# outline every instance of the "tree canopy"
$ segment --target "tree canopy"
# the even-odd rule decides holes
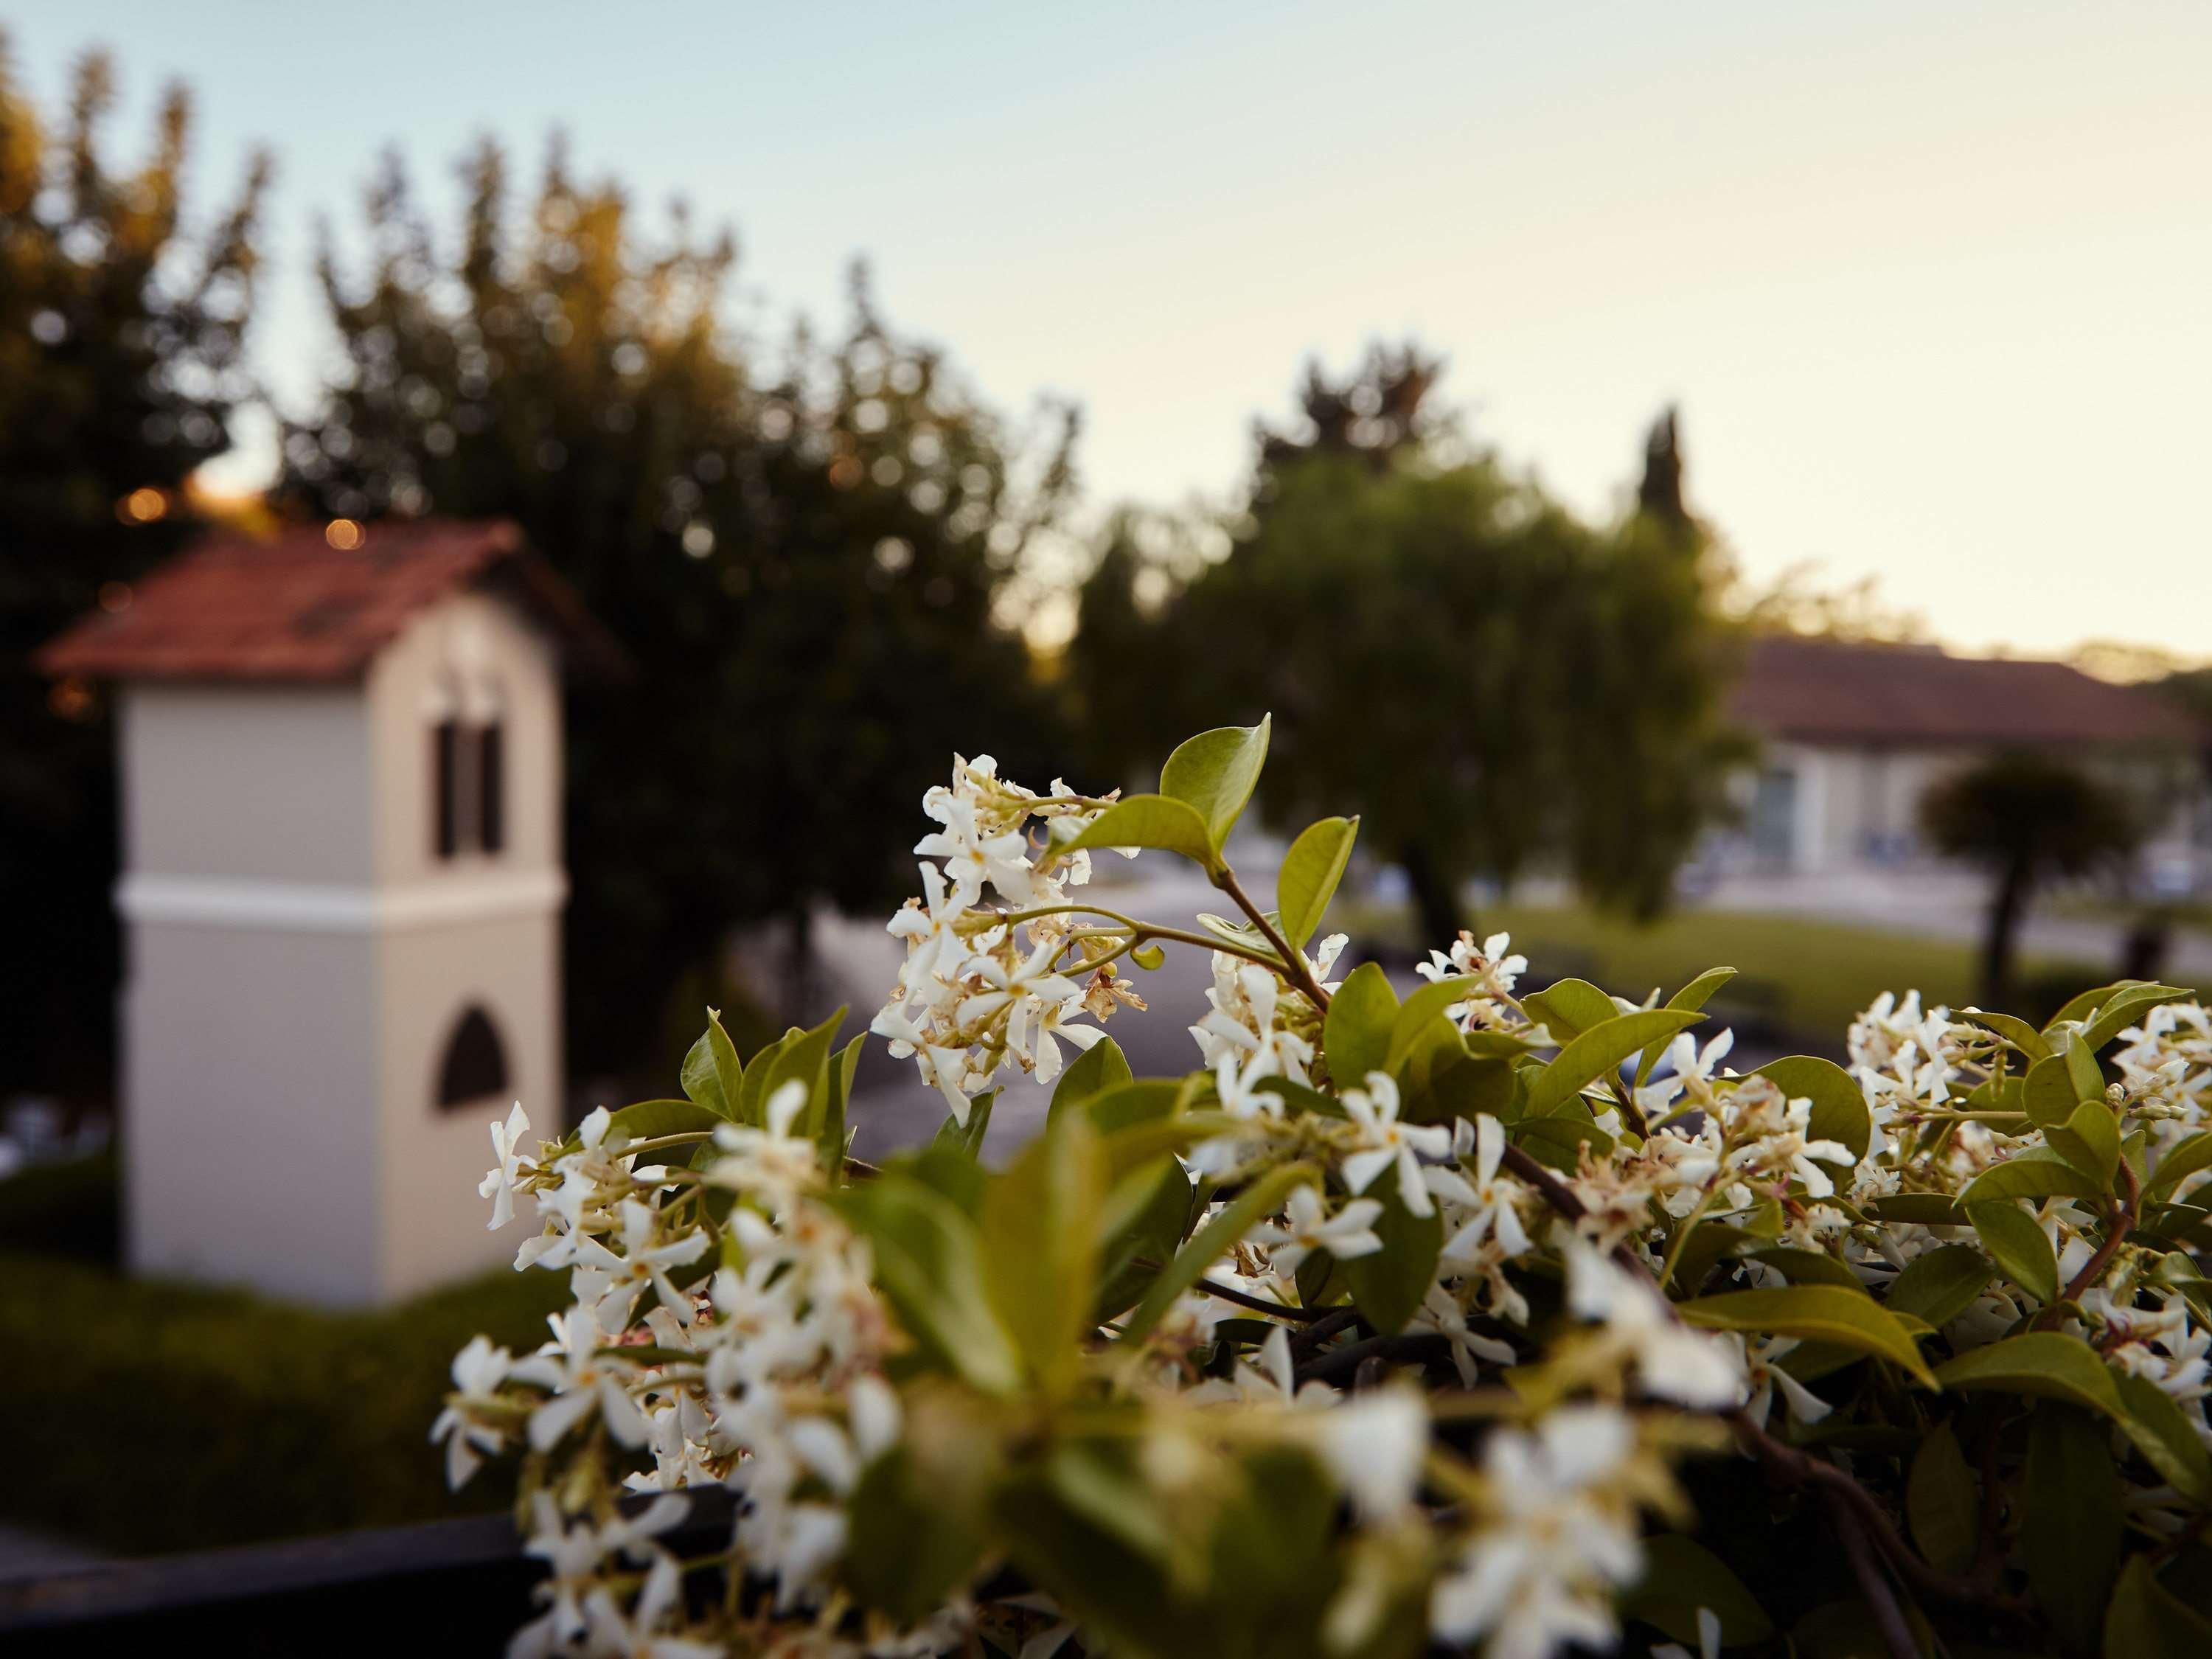
[[[1096,686],[1121,663],[1142,665],[1144,717],[1129,720],[1121,772],[1162,751],[1164,733],[1206,717],[1251,720],[1272,708],[1284,764],[1262,799],[1278,822],[1348,797],[1365,803],[1364,843],[1404,865],[1431,935],[1457,931],[1462,883],[1479,872],[1506,884],[1543,866],[1572,875],[1596,901],[1647,915],[1665,902],[1673,873],[1713,811],[1715,769],[1735,748],[1720,709],[1731,640],[1709,603],[1707,538],[1686,512],[1639,511],[1611,527],[1589,525],[1492,454],[1468,448],[1424,401],[1438,365],[1413,347],[1374,353],[1349,385],[1309,374],[1300,429],[1262,434],[1250,505],[1229,554],[1147,611],[1133,586],[1147,567],[1127,538],[1110,544],[1085,591],[1073,679]],[[1651,450],[1675,472],[1645,489],[1646,501],[1680,507],[1679,460],[1669,415]]]
[[[441,241],[390,163],[367,198],[367,267],[354,271],[325,249],[323,283],[347,363],[313,414],[288,428],[282,495],[295,509],[335,515],[510,515],[629,650],[640,670],[629,684],[571,689],[568,851],[577,877],[567,950],[572,1047],[586,1067],[620,1067],[657,1028],[650,1017],[678,976],[709,966],[733,921],[787,916],[802,936],[809,905],[876,903],[904,873],[873,827],[914,802],[956,743],[985,740],[1015,756],[1036,753],[1050,722],[1023,642],[994,609],[1029,536],[1066,489],[1072,419],[1018,434],[964,391],[939,352],[895,334],[856,274],[849,327],[827,344],[802,330],[780,360],[729,331],[725,313],[736,257],[727,235],[702,236],[679,210],[662,237],[648,236],[618,186],[580,181],[557,143],[526,210],[515,211],[506,155],[488,142],[465,165],[467,198],[455,235]]]
[[[202,226],[185,214],[192,112],[181,88],[165,94],[149,154],[133,164],[115,158],[106,130],[116,96],[113,68],[100,53],[82,58],[59,118],[44,120],[15,79],[4,32],[0,32],[0,910],[9,917],[9,947],[0,954],[0,1073],[13,1085],[96,1093],[105,1086],[112,1038],[118,936],[109,903],[117,855],[112,740],[101,698],[85,686],[51,686],[31,668],[31,653],[83,611],[127,605],[133,581],[175,547],[191,512],[182,488],[193,469],[228,448],[231,412],[252,390],[241,356],[258,270],[256,244],[268,162],[253,159],[230,203]]]

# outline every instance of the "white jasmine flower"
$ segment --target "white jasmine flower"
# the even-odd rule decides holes
[[[1431,1192],[1459,1208],[1458,1226],[1442,1250],[1447,1260],[1475,1260],[1486,1239],[1494,1237],[1507,1256],[1522,1256],[1532,1248],[1518,1214],[1528,1191],[1516,1178],[1499,1174],[1506,1139],[1503,1123],[1488,1115],[1480,1115],[1472,1125],[1462,1118],[1453,1127],[1452,1151],[1457,1165],[1428,1169],[1423,1174]],[[1475,1158],[1472,1182],[1462,1171],[1469,1153]]]
[[[548,1316],[555,1339],[511,1367],[512,1379],[548,1389],[552,1395],[532,1413],[527,1435],[533,1450],[550,1451],[571,1429],[596,1410],[617,1442],[631,1448],[644,1447],[649,1437],[649,1426],[627,1389],[635,1368],[626,1360],[598,1353],[603,1339],[590,1309],[577,1305],[563,1315]]]
[[[518,1099],[504,1123],[494,1120],[489,1131],[496,1162],[478,1188],[479,1195],[493,1199],[494,1211],[487,1230],[497,1230],[508,1223],[514,1217],[513,1197],[517,1182],[522,1173],[537,1170],[536,1160],[522,1152],[524,1139],[530,1131],[530,1122]]]
[[[1442,1126],[1416,1126],[1400,1122],[1401,1097],[1394,1079],[1382,1072],[1370,1072],[1364,1089],[1345,1090],[1340,1099],[1357,1131],[1352,1150],[1343,1158],[1341,1166],[1346,1186],[1355,1193],[1363,1193],[1387,1168],[1396,1167],[1401,1199],[1412,1214],[1425,1217],[1435,1212],[1419,1159],[1424,1155],[1433,1158],[1446,1156],[1451,1148],[1452,1132]]]
[[[1468,1538],[1459,1556],[1432,1589],[1430,1607],[1431,1634],[1447,1645],[1468,1645],[1485,1636],[1487,1659],[1544,1659],[1571,1645],[1610,1649],[1619,1635],[1613,1604],[1615,1593],[1637,1581],[1644,1565],[1632,1505],[1614,1490],[1635,1450],[1635,1427],[1623,1413],[1605,1405],[1562,1407],[1546,1416],[1534,1435],[1508,1425],[1493,1430],[1484,1449],[1484,1467],[1497,1514]]]
[[[1468,1310],[1447,1288],[1440,1285],[1431,1286],[1413,1322],[1413,1328],[1430,1330],[1445,1337],[1450,1344],[1453,1360],[1464,1386],[1472,1389],[1477,1382],[1477,1360],[1486,1360],[1497,1366],[1511,1366],[1518,1362],[1518,1354],[1510,1344],[1472,1329]]]
[[[1268,1248],[1270,1268],[1284,1277],[1293,1276],[1313,1249],[1322,1249],[1338,1259],[1353,1259],[1382,1250],[1383,1243],[1371,1228],[1384,1207],[1377,1200],[1355,1199],[1346,1202],[1333,1218],[1328,1214],[1322,1197],[1309,1185],[1293,1188],[1285,1203],[1287,1225],[1262,1224],[1246,1236],[1253,1243]]]
[[[1746,1380],[1741,1355],[1723,1340],[1679,1324],[1660,1292],[1634,1279],[1606,1255],[1571,1235],[1565,1241],[1570,1309],[1578,1318],[1602,1322],[1608,1338],[1635,1364],[1644,1392],[1694,1409],[1721,1410],[1740,1404],[1746,1396]]]
[[[1429,1422],[1424,1398],[1413,1389],[1394,1385],[1359,1395],[1316,1416],[1322,1458],[1363,1518],[1386,1519],[1412,1505],[1429,1440]]]
[[[922,838],[912,848],[915,854],[940,859],[954,897],[963,908],[975,905],[987,881],[1006,900],[1018,905],[1031,902],[1036,896],[1036,880],[1027,856],[1027,842],[1018,829],[993,835],[980,828],[975,804],[935,787],[925,797],[924,810],[945,828]]]
[[[626,1659],[722,1659],[726,1650],[720,1642],[684,1638],[662,1629],[671,1619],[683,1616],[682,1573],[672,1556],[658,1551],[633,1607],[625,1614],[604,1583],[591,1590],[582,1604],[586,1646],[593,1654]]]
[[[482,1466],[483,1454],[495,1454],[503,1449],[507,1437],[500,1428],[470,1416],[471,1407],[493,1402],[513,1364],[509,1351],[480,1334],[473,1338],[453,1360],[450,1372],[456,1393],[433,1424],[429,1436],[431,1443],[446,1442],[448,1487],[458,1490]]]
[[[1817,1423],[1831,1413],[1832,1407],[1778,1364],[1779,1359],[1800,1346],[1798,1338],[1765,1337],[1754,1345],[1745,1345],[1740,1336],[1735,1341],[1741,1346],[1751,1392],[1744,1408],[1747,1416],[1763,1429],[1766,1425],[1775,1393],[1781,1393],[1790,1418],[1801,1424]]]

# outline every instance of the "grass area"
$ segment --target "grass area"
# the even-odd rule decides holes
[[[1480,914],[1478,932],[1510,931],[1516,951],[1528,955],[1535,982],[1571,975],[1590,979],[1612,993],[1641,998],[1656,985],[1670,993],[1711,965],[1733,965],[1741,975],[1722,999],[1731,1006],[1751,1009],[1808,1043],[1838,1051],[1850,1018],[1883,989],[1919,989],[1926,1000],[1958,1006],[1973,1001],[1977,977],[1974,949],[1968,945],[1795,917],[1704,909],[1681,909],[1646,927],[1581,907],[1555,908],[1509,904],[1487,907]],[[2095,966],[2031,960],[2025,965],[2031,1013],[2053,1011],[2075,991],[2110,979]],[[1410,915],[1368,908],[1331,919],[1359,938],[1409,945]]]
[[[518,1349],[536,1346],[564,1289],[561,1275],[499,1273],[375,1313],[329,1314],[269,1302],[249,1295],[122,1277],[108,1267],[14,1248],[0,1254],[0,1416],[8,1426],[5,1480],[0,1480],[0,1517],[122,1553],[155,1553],[481,1511],[507,1498],[495,1468],[457,1497],[445,1492],[440,1455],[425,1437],[447,1388],[451,1355],[478,1330]]]

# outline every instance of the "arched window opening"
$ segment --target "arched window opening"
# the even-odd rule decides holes
[[[509,1092],[509,1073],[504,1043],[489,1015],[480,1005],[472,1005],[465,1011],[448,1040],[440,1067],[436,1103],[443,1110],[476,1103],[491,1097],[503,1097]]]

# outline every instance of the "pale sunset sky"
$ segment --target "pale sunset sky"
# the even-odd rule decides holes
[[[1369,338],[1413,334],[1451,359],[1444,393],[1470,410],[1472,430],[1587,511],[1609,512],[1635,475],[1642,430],[1662,403],[1681,403],[1693,498],[1756,580],[1811,562],[1831,586],[1878,575],[1883,594],[1960,646],[2051,653],[2102,636],[2212,658],[2212,538],[2203,505],[2212,445],[2212,4],[2191,3],[1524,4],[705,4],[458,3],[307,7],[257,0],[41,0],[2,7],[21,74],[49,107],[83,47],[115,50],[125,100],[113,137],[138,146],[158,83],[181,76],[198,95],[198,203],[227,194],[250,143],[277,151],[270,276],[254,355],[278,399],[300,404],[331,350],[308,268],[319,213],[349,231],[377,153],[396,144],[434,203],[451,201],[452,161],[487,130],[532,164],[558,124],[584,175],[614,174],[652,209],[677,194],[742,236],[746,323],[779,337],[794,310],[838,321],[845,262],[865,253],[894,323],[948,347],[977,387],[1010,413],[1048,389],[1080,400],[1089,500],[1228,498],[1246,471],[1254,414],[1284,415],[1302,358],[1346,365]],[[264,423],[224,467],[233,483],[265,474],[274,451]]]

